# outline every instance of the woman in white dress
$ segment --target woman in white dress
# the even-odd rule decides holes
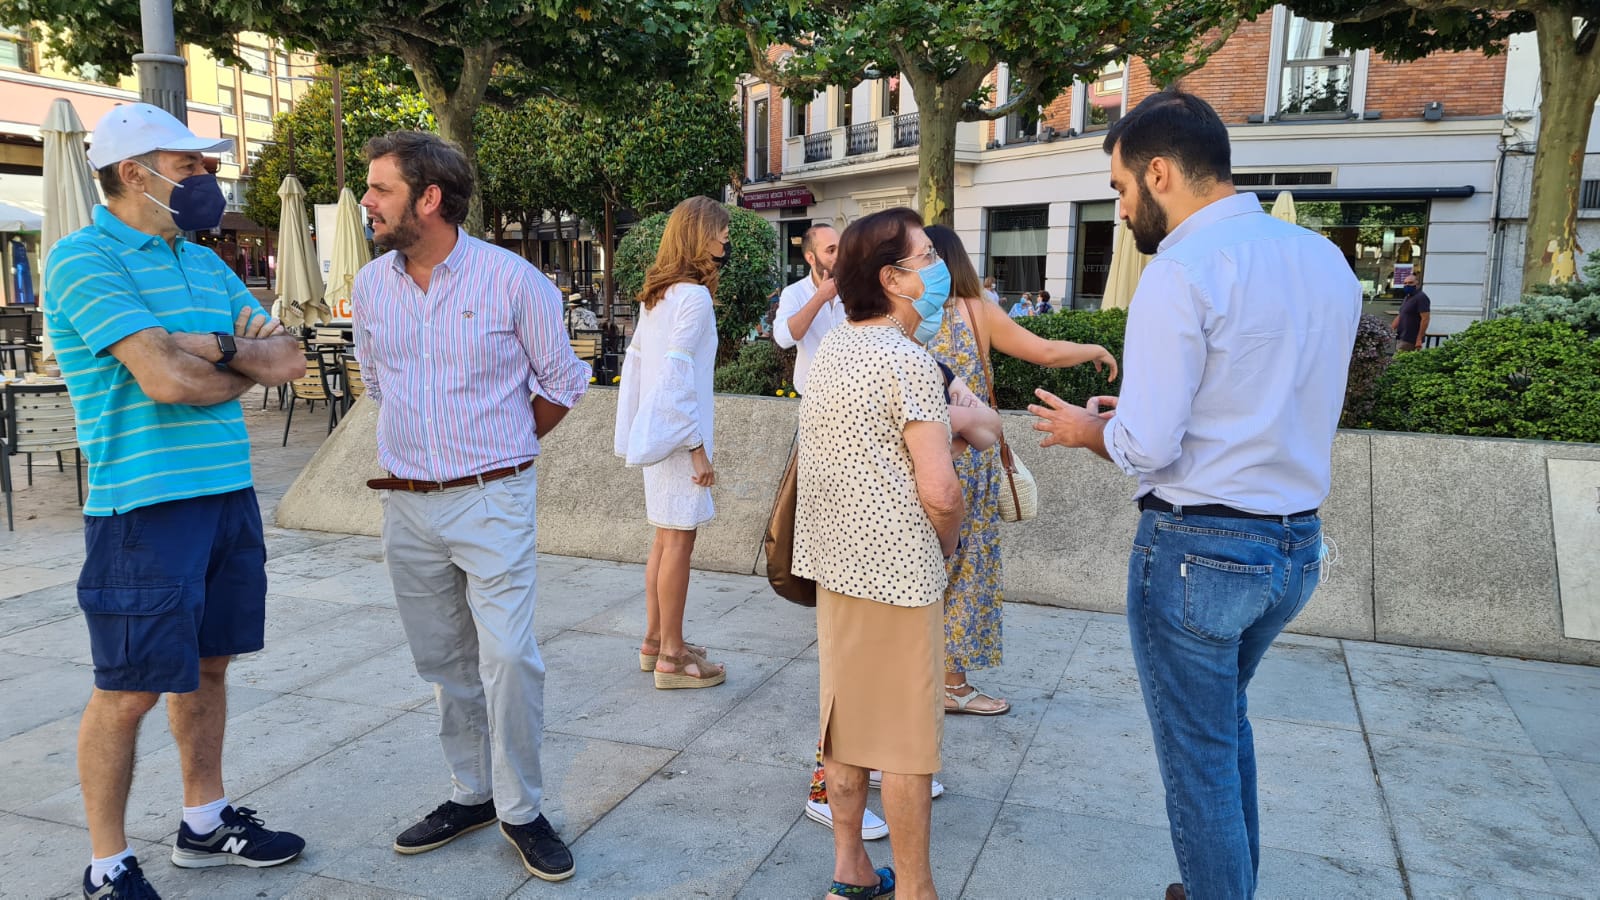
[[[622,369],[614,448],[629,466],[643,467],[647,521],[656,528],[646,570],[647,627],[640,651],[640,670],[653,671],[657,689],[712,687],[725,681],[724,666],[707,661],[705,648],[686,644],[682,634],[692,554],[698,528],[713,519],[713,376],[718,339],[712,302],[721,266],[727,262],[729,213],[723,205],[703,196],[682,201],[668,219],[655,262],[648,271],[640,296],[641,314]]]

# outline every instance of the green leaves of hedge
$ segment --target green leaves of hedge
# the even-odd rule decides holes
[[[1081,405],[1091,396],[1119,394],[1121,380],[1109,382],[1105,373],[1097,373],[1092,366],[1084,365],[1066,369],[1048,369],[998,353],[992,353],[996,390],[1001,409],[1022,409],[1035,401],[1034,388],[1042,387],[1068,402]],[[1103,346],[1121,363],[1127,317],[1126,310],[1068,310],[1057,313],[1028,317],[1017,320],[1024,328],[1050,340],[1063,340]]]

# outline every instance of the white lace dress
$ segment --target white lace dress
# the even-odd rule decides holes
[[[657,527],[692,531],[715,517],[710,488],[694,485],[690,449],[703,444],[708,457],[713,459],[713,377],[718,339],[711,296],[704,286],[686,282],[673,285],[653,309],[643,310],[624,360],[618,403],[614,450],[629,466],[643,467],[647,521]]]

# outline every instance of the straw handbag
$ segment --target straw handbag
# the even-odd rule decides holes
[[[1002,434],[999,441],[1000,458],[1004,476],[1000,493],[1000,515],[1004,522],[1019,522],[1035,518],[1038,513],[1038,493],[1036,481],[1031,473],[1014,454]],[[963,313],[975,336],[989,405],[998,409],[989,356],[989,346],[975,319],[965,298],[962,298]]]

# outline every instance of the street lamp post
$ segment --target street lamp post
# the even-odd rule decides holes
[[[141,100],[165,110],[182,122],[187,122],[187,105],[185,71],[187,61],[177,53],[172,4],[172,0],[141,0],[140,5],[144,52],[134,55],[133,60],[137,66]]]

